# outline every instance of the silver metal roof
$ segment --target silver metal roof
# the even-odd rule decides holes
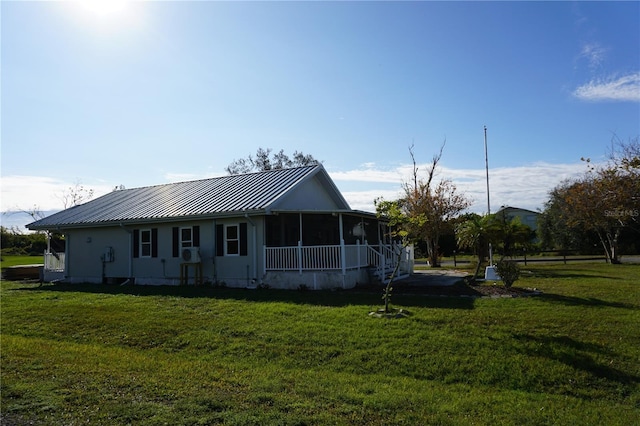
[[[266,211],[295,187],[308,179],[317,176],[339,205],[348,210],[350,208],[331,180],[322,165],[309,166],[255,173],[227,176],[215,178],[114,191],[89,202],[62,211],[27,225],[31,230],[86,226],[94,226],[133,222],[167,221],[194,217],[211,217],[241,214],[247,212],[262,212]]]

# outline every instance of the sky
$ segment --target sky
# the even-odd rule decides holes
[[[444,143],[438,179],[450,179],[473,201],[469,211],[484,213],[488,210],[484,143],[486,130],[491,211],[505,205],[541,210],[551,188],[586,171],[582,157],[603,162],[614,138],[626,140],[640,136],[640,2],[268,2],[152,1],[140,2],[87,0],[79,2],[0,1],[1,37],[1,208],[3,226],[23,226],[31,218],[8,211],[38,209],[49,213],[63,208],[63,193],[77,184],[93,191],[95,199],[121,185],[130,188],[225,175],[224,168],[235,159],[254,154],[259,147],[309,154],[320,160],[353,209],[373,211],[376,197],[399,198],[402,184],[411,180],[411,145],[421,174]]]

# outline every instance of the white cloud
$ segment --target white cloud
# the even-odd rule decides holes
[[[579,99],[590,101],[623,101],[640,102],[640,72],[630,74],[620,77],[613,77],[608,79],[598,80],[593,80],[588,83],[577,88],[572,94]]]
[[[62,196],[70,187],[74,187],[77,182],[69,182],[59,179],[41,176],[34,176],[12,175],[10,176],[2,176],[0,208],[3,212],[19,210],[29,210],[35,207],[41,211],[58,210],[63,208]],[[95,198],[113,190],[114,185],[106,185],[102,183],[94,185],[83,182],[82,184],[87,190],[92,189]]]
[[[534,210],[542,209],[550,191],[562,181],[579,175],[586,170],[583,163],[568,164],[534,163],[529,165],[514,167],[495,168],[489,170],[490,202],[492,211],[496,211],[501,205],[507,205]],[[392,170],[373,170],[369,168],[342,172],[330,172],[330,175],[352,208],[360,210],[375,211],[373,200],[381,196],[388,200],[398,198],[401,194],[401,182],[410,182],[412,169],[408,164]],[[469,210],[478,213],[487,212],[486,170],[482,169],[458,169],[443,167],[438,170],[438,179],[446,178],[451,179],[458,189],[472,199],[472,205]],[[353,190],[359,183],[366,184],[367,190]],[[426,165],[418,165],[419,171],[428,169]]]
[[[603,47],[598,43],[588,43],[583,46],[580,55],[581,58],[585,58],[588,62],[591,69],[597,68],[601,65],[605,58],[608,49]]]
[[[496,211],[501,205],[509,205],[533,210],[542,209],[549,191],[566,179],[577,176],[586,170],[583,163],[571,164],[534,163],[526,166],[497,168],[490,169],[490,186],[491,210]],[[412,181],[412,165],[405,165],[384,169],[371,164],[366,164],[357,169],[344,171],[328,171],[352,209],[374,212],[374,199],[381,197],[387,200],[398,199],[402,194],[402,183]],[[62,210],[61,194],[76,183],[53,178],[38,176],[2,176],[2,190],[1,207],[2,211],[27,210],[34,206],[43,211]],[[486,183],[485,169],[458,169],[447,167],[438,168],[437,179],[447,178],[452,180],[459,190],[471,198],[473,203],[469,210],[478,213],[487,212]],[[94,190],[94,199],[113,190],[114,185],[101,182],[95,185],[83,182],[85,188]],[[2,217],[3,226],[9,223],[21,226],[31,221],[27,215],[3,216]],[[202,175],[166,174],[165,178],[170,182],[211,177]],[[429,164],[418,164],[419,172],[422,177]]]

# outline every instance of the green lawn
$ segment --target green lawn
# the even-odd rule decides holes
[[[539,288],[544,295],[524,298],[476,299],[393,295],[394,306],[408,310],[412,315],[399,319],[370,318],[368,312],[381,305],[380,295],[345,291],[332,292],[100,286],[96,285],[44,285],[3,282],[1,290],[2,416],[13,423],[135,425],[178,424],[272,424],[281,425],[352,424],[365,425],[430,424],[637,425],[640,414],[640,265],[591,264],[530,266],[516,286]]]
[[[0,268],[3,268],[20,265],[43,264],[44,262],[44,256],[26,256],[2,255],[0,262]]]

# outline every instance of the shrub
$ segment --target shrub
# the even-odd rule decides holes
[[[510,288],[513,284],[519,278],[520,274],[520,269],[516,261],[511,260],[507,260],[503,259],[498,262],[496,266],[497,272],[506,288]]]

